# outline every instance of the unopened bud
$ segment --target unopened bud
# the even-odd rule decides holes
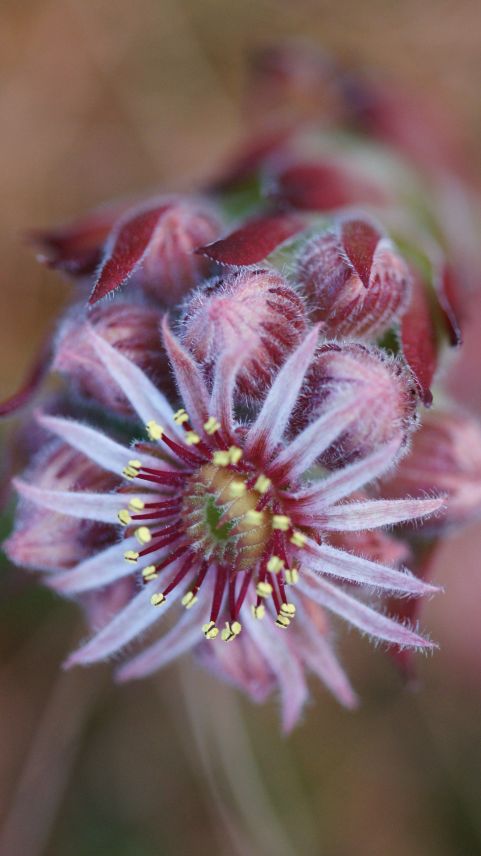
[[[265,270],[249,270],[213,280],[204,289],[197,292],[188,304],[183,323],[183,342],[197,360],[209,371],[221,352],[234,346],[245,352],[245,359],[237,379],[237,387],[241,394],[257,399],[263,396],[273,377],[288,355],[301,341],[307,326],[303,303],[298,295],[277,272]]]

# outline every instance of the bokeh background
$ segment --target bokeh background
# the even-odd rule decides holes
[[[406,688],[386,656],[352,634],[343,636],[340,648],[364,701],[359,713],[344,713],[316,686],[303,724],[286,740],[280,737],[275,703],[257,709],[185,662],[150,681],[116,689],[111,683],[108,666],[66,674],[58,668],[63,657],[85,632],[79,613],[3,562],[0,583],[0,856],[183,856],[188,854],[230,856],[475,856],[481,852],[481,568],[481,529],[474,525],[447,544],[437,564],[436,578],[448,591],[426,607],[424,624],[441,645],[441,651],[419,664],[419,688]],[[37,264],[23,237],[27,229],[59,223],[106,199],[163,188],[188,188],[216,169],[245,131],[243,96],[249,52],[265,43],[292,36],[307,37],[349,61],[365,64],[448,107],[466,134],[472,157],[481,167],[481,7],[477,0],[335,0],[134,0],[0,0],[0,188],[0,398],[14,391],[57,312],[69,300],[69,286]],[[481,411],[480,320],[467,329],[463,376],[470,376],[472,405]]]

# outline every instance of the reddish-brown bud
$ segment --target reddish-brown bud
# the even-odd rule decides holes
[[[414,379],[409,371],[400,360],[388,356],[378,348],[355,343],[341,345],[329,342],[320,347],[306,377],[294,418],[294,426],[303,428],[324,411],[326,398],[345,395],[351,391],[356,392],[356,415],[348,428],[323,455],[321,461],[325,466],[336,467],[349,463],[374,451],[382,444],[389,442],[399,432],[405,439],[416,424],[416,411],[417,397]]]
[[[475,419],[462,413],[455,413],[451,411],[442,411],[427,414],[422,426],[414,436],[410,452],[402,461],[392,477],[383,483],[383,495],[395,498],[402,495],[421,496],[431,493],[446,494],[446,508],[443,512],[421,523],[424,529],[435,531],[450,525],[460,525],[481,516],[481,427]]]
[[[323,331],[326,336],[355,336],[374,337],[386,330],[407,306],[410,292],[410,278],[407,266],[389,240],[383,236],[377,228],[367,221],[361,220],[346,221],[336,230],[330,230],[321,235],[313,237],[304,247],[298,260],[298,276],[306,291],[314,320],[323,322]]]
[[[92,326],[98,334],[136,364],[151,377],[160,382],[169,383],[168,363],[159,332],[161,313],[156,310],[131,303],[116,302],[95,307],[83,321],[79,322],[77,316],[71,316],[61,329],[57,344],[54,369],[71,376],[76,382],[81,393],[122,414],[131,414],[131,408],[119,387],[113,383],[105,367],[94,350],[87,334],[88,324]]]
[[[299,296],[277,272],[266,270],[249,270],[214,280],[204,289],[197,292],[190,301],[184,318],[182,335],[183,341],[197,360],[210,372],[214,362],[223,350],[242,348],[245,352],[245,361],[238,375],[237,388],[243,394],[257,399],[263,395],[273,376],[291,350],[299,344],[307,328],[303,302]]]

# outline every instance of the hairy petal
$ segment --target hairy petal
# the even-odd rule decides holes
[[[412,574],[406,571],[400,571],[367,559],[325,544],[318,545],[312,539],[308,539],[302,560],[303,573],[307,574],[310,580],[314,581],[324,574],[335,576],[346,581],[399,592],[415,596],[425,595],[438,591],[437,587],[424,582]]]
[[[338,701],[347,708],[352,709],[358,707],[358,699],[343,668],[336,656],[329,642],[314,627],[313,632],[309,633],[307,625],[303,633],[302,658],[308,667],[326,686]],[[307,616],[302,615],[302,621],[307,620]]]
[[[224,431],[231,435],[233,431],[233,402],[236,378],[239,371],[245,359],[245,352],[235,349],[224,352],[219,358],[216,363],[210,408],[211,412],[220,422]]]
[[[276,377],[260,411],[259,415],[247,434],[245,446],[247,455],[262,451],[267,457],[272,452],[281,439],[295,403],[305,375],[314,354],[318,337],[317,325],[286,361]]]
[[[178,340],[170,330],[166,315],[162,323],[162,330],[164,345],[174,370],[180,394],[187,412],[196,428],[200,430],[209,416],[209,396],[199,368],[190,355],[182,346]]]
[[[436,647],[430,641],[420,636],[411,629],[376,611],[329,582],[318,577],[314,583],[301,576],[298,584],[301,591],[325,608],[338,615],[361,631],[375,638],[380,639],[396,644],[401,647],[429,649]]]
[[[49,577],[48,583],[50,587],[63,594],[74,594],[99,588],[109,583],[132,574],[132,566],[127,563],[124,558],[125,549],[135,549],[138,543],[133,536],[113,545],[83,561],[74,568],[62,573]]]
[[[118,524],[118,512],[125,507],[127,500],[125,494],[114,494],[73,491],[64,491],[43,489],[17,478],[13,482],[16,489],[21,496],[37,505],[59,513],[68,515],[73,517],[107,523]],[[142,501],[148,501],[149,494],[141,495],[136,494]]]
[[[129,449],[112,440],[98,430],[73,420],[43,414],[39,414],[37,418],[41,425],[108,471],[120,475],[128,460],[132,456]]]
[[[286,472],[293,479],[305,472],[311,465],[334,441],[356,416],[359,408],[359,403],[354,395],[349,394],[337,401],[328,412],[321,415],[298,435],[292,443],[277,456],[272,465],[271,473],[275,475]]]
[[[183,615],[167,633],[119,668],[116,674],[116,679],[120,682],[142,678],[162,668],[193,647],[199,642],[201,622],[196,607],[187,611]]]
[[[422,499],[386,500],[382,499],[374,500],[365,500],[358,502],[351,502],[325,509],[313,517],[320,527],[329,531],[363,531],[412,520],[431,515],[442,508],[445,503],[445,496],[436,498]]]
[[[284,732],[289,732],[296,724],[301,714],[304,705],[308,697],[308,691],[303,672],[297,657],[287,643],[273,625],[267,621],[258,621],[251,616],[249,610],[244,608],[242,622],[247,625],[249,633],[262,652],[269,666],[276,676],[280,688],[281,698],[282,724]]]
[[[395,461],[402,442],[402,434],[398,433],[390,442],[380,447],[373,453],[351,464],[346,466],[309,488],[294,495],[292,500],[294,508],[303,512],[314,514],[319,513],[327,506],[351,494],[386,473]]]
[[[90,335],[93,346],[99,357],[114,380],[119,386],[144,424],[152,420],[158,421],[163,425],[168,424],[170,430],[181,434],[181,430],[177,427],[172,418],[173,414],[172,408],[165,396],[153,384],[140,368],[128,359],[90,328]]]

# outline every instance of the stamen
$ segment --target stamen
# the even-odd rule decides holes
[[[225,628],[222,630],[221,637],[223,641],[231,641],[235,639],[240,633],[242,629],[242,625],[237,620],[231,623],[226,621]]]
[[[261,525],[264,520],[264,514],[260,511],[252,509],[246,512],[244,519],[247,523],[256,526]]]
[[[289,585],[294,585],[298,582],[299,576],[298,570],[295,566],[289,569],[286,569],[285,573],[285,577],[286,581]]]
[[[231,464],[236,465],[241,459],[243,454],[242,449],[234,445],[231,445],[228,450],[229,460]]]
[[[117,516],[120,523],[120,524],[124,526],[128,526],[132,521],[132,519],[128,510],[127,509],[123,509],[119,511]]]
[[[273,588],[271,584],[265,581],[259,581],[256,586],[256,592],[258,596],[262,598],[266,598],[270,596],[273,592]]]
[[[269,560],[267,564],[267,571],[277,574],[283,569],[284,565],[284,561],[280,557],[273,555]]]
[[[142,466],[141,461],[137,459],[133,459],[128,462],[128,465],[124,468],[123,473],[124,477],[131,480],[137,477]]]
[[[184,439],[188,446],[189,445],[196,445],[200,443],[201,439],[198,434],[193,431],[188,431],[185,435]]]
[[[139,498],[138,497],[134,497],[129,501],[129,505],[131,509],[131,510],[140,511],[144,509],[145,505],[145,503]]]
[[[139,557],[139,553],[135,551],[129,550],[124,553],[124,560],[130,563],[135,563],[137,562]]]
[[[141,545],[146,544],[151,542],[152,538],[152,534],[150,530],[147,526],[142,526],[137,528],[134,534]]]
[[[210,416],[203,426],[204,429],[208,435],[212,435],[220,429],[221,425],[219,421],[212,416]]]
[[[274,514],[272,518],[272,523],[273,529],[283,531],[288,531],[290,527],[290,518],[286,515]]]
[[[193,591],[189,591],[181,598],[181,603],[186,609],[190,609],[198,600],[197,596],[195,595]]]
[[[252,605],[251,609],[253,617],[257,619],[257,620],[261,620],[264,618],[265,614],[265,607],[262,603],[258,605]]]
[[[271,480],[262,474],[258,476],[258,477],[254,485],[254,489],[258,492],[262,494],[266,493],[269,489],[271,485]]]
[[[146,428],[149,438],[153,441],[157,441],[161,440],[164,433],[163,427],[153,420],[152,420],[147,423]]]
[[[232,498],[238,498],[243,495],[246,491],[246,486],[244,482],[238,480],[234,480],[229,487],[229,493]]]
[[[289,541],[296,546],[302,548],[305,544],[307,540],[306,536],[301,532],[295,529]]]
[[[160,606],[165,603],[166,599],[164,594],[162,593],[156,593],[151,596],[151,597],[150,601],[153,606]]]
[[[219,633],[219,630],[215,624],[212,620],[202,626],[202,631],[207,639],[212,639],[216,638]]]
[[[284,616],[280,611],[276,619],[275,624],[279,627],[285,629],[290,625],[290,618]]]
[[[176,424],[181,425],[189,421],[189,417],[184,408],[180,408],[174,415],[173,418],[176,423]]]
[[[215,466],[221,467],[225,467],[229,465],[230,461],[230,457],[228,451],[215,451],[212,456],[212,460]]]
[[[157,578],[158,574],[156,573],[156,569],[155,565],[149,565],[142,570],[142,575],[144,582],[148,582],[156,578]]]

